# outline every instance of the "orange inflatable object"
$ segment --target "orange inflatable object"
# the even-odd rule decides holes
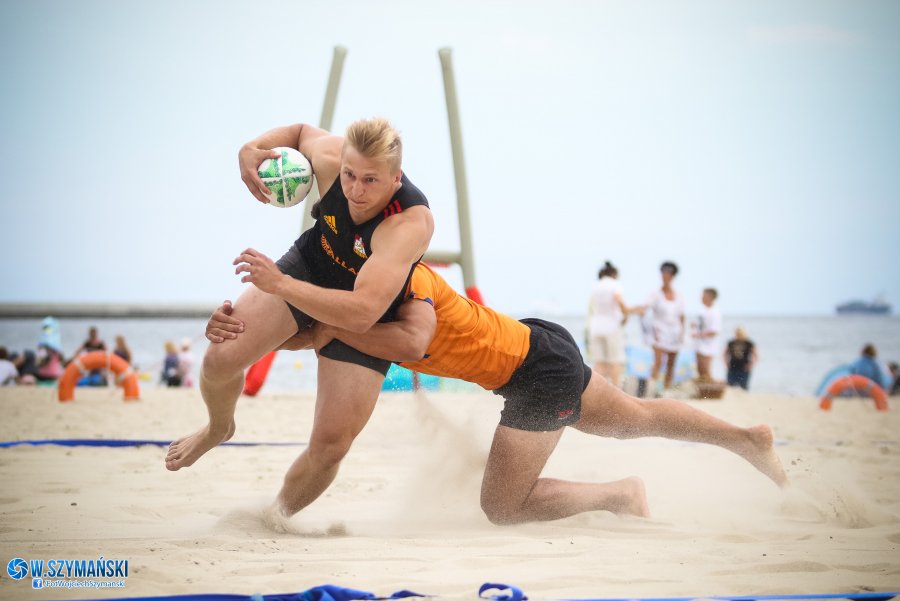
[[[825,394],[820,401],[820,408],[827,411],[831,409],[833,397],[839,395],[844,391],[849,390],[853,390],[867,394],[874,400],[877,410],[882,411],[888,411],[887,399],[887,395],[883,388],[868,378],[860,375],[850,375],[841,377],[831,384]]]
[[[74,400],[74,393],[77,382],[91,370],[100,369],[107,369],[114,374],[116,384],[122,386],[124,391],[124,400],[139,400],[140,393],[137,375],[132,370],[128,362],[114,354],[101,351],[96,351],[83,354],[72,360],[66,368],[58,383],[58,401],[63,402]]]
[[[271,351],[251,366],[246,373],[243,394],[250,396],[255,396],[259,391],[265,382],[268,373],[274,360],[277,351]]]

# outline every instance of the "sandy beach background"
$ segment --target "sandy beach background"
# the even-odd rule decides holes
[[[286,469],[303,446],[219,447],[188,469],[173,474],[163,468],[164,447],[117,448],[22,446],[0,449],[0,555],[1,559],[127,559],[131,570],[124,590],[32,589],[28,580],[14,581],[0,573],[0,599],[92,598],[203,593],[270,593],[299,591],[328,582],[386,595],[401,589],[454,598],[473,598],[484,581],[517,585],[533,598],[573,598],[825,593],[900,590],[900,398],[887,413],[877,413],[871,401],[839,400],[831,413],[820,411],[814,398],[729,391],[724,401],[695,402],[713,414],[742,425],[770,422],[794,487],[785,494],[741,460],[717,448],[653,439],[618,441],[567,431],[544,473],[548,476],[597,482],[639,474],[646,482],[652,518],[624,518],[600,511],[550,523],[510,527],[492,526],[482,515],[477,501],[483,465],[501,404],[491,393],[385,394],[327,494],[286,524],[275,524],[267,511]],[[0,440],[62,438],[171,439],[197,429],[206,418],[198,391],[144,387],[141,402],[123,403],[120,390],[78,389],[75,402],[58,404],[53,388],[0,389]],[[304,443],[309,435],[314,402],[312,393],[244,397],[238,405],[236,441]]]

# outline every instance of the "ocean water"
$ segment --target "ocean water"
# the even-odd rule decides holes
[[[877,347],[879,361],[900,361],[900,317],[896,316],[860,316],[773,317],[724,317],[724,334],[729,337],[737,326],[743,326],[757,346],[760,360],[751,378],[751,390],[796,395],[812,395],[827,372],[833,368],[856,358],[864,344],[871,342]],[[180,343],[183,338],[192,338],[197,370],[208,343],[204,336],[205,319],[60,319],[60,325],[64,350],[69,355],[83,342],[90,326],[95,325],[110,349],[116,335],[123,335],[132,350],[134,361],[139,370],[151,372],[153,379],[142,386],[158,386],[166,339]],[[316,381],[316,357],[312,351],[279,352],[263,390],[271,392],[314,391]],[[0,344],[13,352],[35,347],[40,333],[40,319],[0,320]],[[557,322],[569,329],[584,351],[584,315],[543,315],[545,319]],[[638,319],[631,319],[626,327],[629,344],[641,345]],[[724,362],[718,359],[714,365],[714,376],[723,380],[725,372]]]

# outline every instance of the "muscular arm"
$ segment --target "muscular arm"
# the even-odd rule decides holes
[[[372,253],[358,274],[352,291],[323,289],[292,278],[284,278],[277,294],[318,321],[356,332],[366,332],[380,319],[403,288],[411,267],[426,251],[433,229],[433,223],[430,211],[423,207],[414,207],[383,222],[374,232],[371,245]]]
[[[321,339],[335,338],[360,351],[378,358],[399,362],[418,361],[423,358],[434,335],[436,324],[435,310],[429,302],[413,299],[403,303],[398,311],[397,321],[388,323],[377,323],[364,333],[358,333],[330,326],[319,326]]]
[[[335,338],[361,351],[376,357],[398,362],[417,361],[423,358],[432,339],[436,328],[436,315],[433,306],[427,301],[415,299],[404,302],[398,310],[396,322],[375,324],[368,332],[362,334],[321,323],[316,324],[313,328],[300,331],[281,345],[278,350],[297,350],[309,348],[319,349]],[[212,315],[207,325],[206,336],[212,343],[220,343],[227,339],[234,339],[242,334],[243,322],[231,316],[232,308],[231,302],[226,300]]]
[[[343,137],[332,135],[325,130],[306,124],[296,124],[272,129],[243,145],[239,152],[239,163],[242,180],[254,196],[262,202],[268,203],[267,189],[258,176],[257,169],[264,159],[278,156],[271,149],[278,147],[289,147],[297,149],[310,160],[321,196],[329,189],[337,177],[340,169],[340,155],[343,142]]]
[[[383,222],[374,232],[371,245],[372,253],[357,276],[353,291],[347,291],[324,288],[283,275],[271,259],[249,248],[235,260],[236,273],[246,272],[242,282],[252,282],[262,290],[279,296],[317,321],[355,332],[366,332],[380,319],[403,288],[412,265],[426,250],[433,231],[433,222],[430,211],[423,207],[413,207]]]

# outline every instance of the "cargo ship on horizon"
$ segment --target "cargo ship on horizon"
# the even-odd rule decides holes
[[[891,314],[893,308],[883,297],[879,297],[872,301],[852,300],[837,305],[836,310],[837,314],[841,315],[854,314],[864,314],[887,315]]]

